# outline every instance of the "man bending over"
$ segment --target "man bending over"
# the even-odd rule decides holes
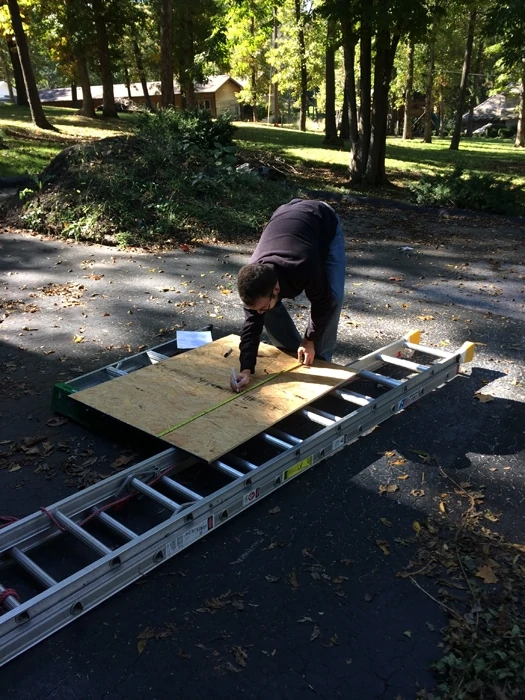
[[[276,210],[264,230],[249,263],[240,269],[238,277],[238,291],[244,306],[245,319],[241,333],[240,352],[240,372],[232,372],[231,388],[237,392],[248,385],[250,376],[254,371],[261,334],[264,326],[271,341],[276,347],[297,353],[298,361],[310,366],[316,357],[330,362],[336,342],[338,324],[344,296],[345,266],[345,250],[343,233],[339,217],[329,205],[320,201],[295,199]],[[302,337],[281,301],[298,296],[304,291],[311,304],[307,327]]]

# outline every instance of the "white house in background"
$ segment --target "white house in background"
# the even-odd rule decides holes
[[[473,113],[473,121],[475,126],[482,125],[486,125],[489,121],[491,126],[511,128],[517,125],[520,96],[519,90],[515,89],[509,94],[495,94],[474,108]],[[462,119],[465,124],[468,119],[468,112],[463,115]]]
[[[0,81],[0,101],[9,101],[10,97],[8,87],[6,82],[4,81]],[[13,93],[16,97],[16,91],[13,86]]]
[[[204,84],[195,86],[196,100],[198,106],[209,111],[215,117],[225,113],[230,113],[235,119],[240,117],[241,108],[236,96],[243,87],[240,82],[228,75],[211,76]],[[42,104],[49,106],[73,107],[71,88],[58,88],[54,89],[38,90]],[[143,104],[145,99],[141,83],[132,83],[129,87],[129,93],[127,86],[123,84],[114,84],[113,88],[115,101],[125,101],[131,98],[134,103]],[[158,105],[161,101],[161,87],[160,82],[148,82],[148,93],[153,104]],[[103,87],[99,86],[91,86],[91,93],[95,108],[103,103]],[[174,107],[181,107],[181,90],[179,84],[174,80]],[[79,104],[82,100],[82,90],[79,86],[77,90]]]

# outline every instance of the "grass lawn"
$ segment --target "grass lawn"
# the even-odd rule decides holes
[[[426,144],[419,138],[408,141],[390,136],[387,141],[386,169],[391,184],[379,192],[382,196],[406,200],[409,196],[408,186],[424,175],[444,173],[456,165],[478,173],[510,177],[515,185],[525,189],[525,150],[514,148],[512,140],[475,138],[462,140],[459,151],[449,151],[449,139],[434,138],[433,144]],[[0,133],[5,147],[0,152],[0,176],[39,174],[55,155],[68,145],[82,141],[92,141],[119,134],[132,133],[136,114],[122,114],[115,120],[89,119],[78,116],[75,109],[59,108],[45,108],[46,115],[57,131],[52,132],[36,129],[31,122],[29,109],[5,103],[0,105]],[[268,125],[236,122],[235,143],[245,158],[280,159],[285,162],[289,179],[304,187],[337,192],[348,192],[349,148],[326,147],[323,143],[323,134],[318,132],[306,132]],[[355,192],[377,194],[377,190],[371,190],[361,186],[354,188]]]
[[[390,136],[387,140],[386,169],[393,187],[387,189],[393,197],[404,198],[409,184],[419,179],[424,174],[439,174],[451,169],[455,165],[461,165],[464,169],[493,175],[498,174],[512,178],[514,184],[525,187],[525,151],[514,148],[512,140],[475,138],[462,140],[459,151],[449,151],[450,139],[433,138],[433,144],[425,144],[419,137],[409,141]],[[272,126],[237,123],[238,128],[236,142],[245,150],[271,151],[298,166],[321,169],[317,174],[318,185],[323,185],[324,189],[348,191],[347,172],[350,150],[327,147],[323,144],[323,134],[310,132],[304,133],[295,130]]]
[[[9,103],[0,103],[0,135],[3,141],[4,147],[0,152],[0,177],[23,175],[38,175],[63,148],[81,141],[90,141],[125,133],[132,133],[134,114],[121,114],[116,120],[90,119],[78,116],[75,109],[65,108],[44,108],[47,118],[58,131],[49,131],[36,128],[32,123],[29,108],[16,106]]]

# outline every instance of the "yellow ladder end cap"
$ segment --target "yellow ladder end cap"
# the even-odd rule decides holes
[[[462,362],[470,362],[473,360],[475,352],[475,343],[471,342],[465,342],[462,348],[461,359]]]
[[[409,332],[405,335],[405,341],[410,342],[415,344],[419,344],[420,342],[421,331],[416,329]]]

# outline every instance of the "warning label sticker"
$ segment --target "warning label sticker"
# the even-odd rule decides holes
[[[172,556],[181,550],[185,548],[205,535],[210,530],[214,527],[214,516],[212,515],[192,526],[179,535],[166,545],[166,557]]]
[[[248,492],[243,498],[243,505],[245,506],[251,503],[260,497],[260,490],[259,488],[255,488]]]
[[[287,480],[290,479],[311,466],[312,466],[313,462],[313,456],[311,455],[288,469],[283,473],[283,480]]]

